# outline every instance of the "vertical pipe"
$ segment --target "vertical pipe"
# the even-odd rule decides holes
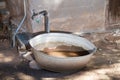
[[[50,32],[49,23],[49,21],[48,14],[44,15],[45,20],[44,18],[45,29],[45,32],[48,33]]]
[[[19,30],[22,26],[25,20],[27,15],[26,12],[26,0],[23,1],[24,7],[24,16],[20,23],[19,23],[18,27],[13,35],[12,39],[13,41],[12,47],[15,47],[15,37]]]
[[[44,17],[44,22],[45,32],[48,33],[50,32],[49,22],[48,13],[46,10],[40,11],[42,12],[35,13],[33,9],[33,14],[31,18],[34,19],[34,17],[40,15],[41,13]]]

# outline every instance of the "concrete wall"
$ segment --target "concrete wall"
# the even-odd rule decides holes
[[[33,20],[31,19],[33,8],[37,12],[44,10],[44,9],[48,11],[49,13],[50,22],[50,26],[51,30],[69,31],[74,32],[86,32],[97,31],[101,31],[105,29],[105,15],[106,5],[108,0],[27,0],[27,19],[25,23],[26,23],[26,30],[30,32],[35,32],[44,30],[43,25],[43,17],[40,16]],[[8,3],[7,4],[12,16],[14,17],[16,22],[19,22],[23,16],[23,5],[22,1],[24,0],[7,0]],[[40,21],[38,22],[35,21],[39,19],[39,17],[40,17]],[[20,17],[18,20],[18,16]]]
[[[34,8],[36,12],[39,11],[44,10],[44,9],[48,10],[50,19],[50,26],[51,30],[69,31],[74,32],[85,32],[96,31],[100,31],[105,29],[105,14],[106,2],[108,1],[104,0],[34,0],[36,1],[32,0],[29,0],[30,8],[31,13]],[[35,21],[32,21],[32,25],[33,31],[43,30],[43,28],[41,24],[42,23],[35,23]]]

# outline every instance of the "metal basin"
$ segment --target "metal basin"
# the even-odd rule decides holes
[[[60,33],[48,33],[44,34],[41,34],[29,40],[29,42],[32,48],[33,54],[34,55],[36,60],[38,64],[41,68],[46,69],[52,71],[59,72],[74,71],[78,70],[82,68],[90,61],[93,54],[96,50],[96,48],[91,42],[86,39],[72,34]],[[75,46],[81,47],[89,52],[89,54],[84,55],[80,56],[66,57],[53,56],[45,53],[44,50],[46,47],[51,49],[55,48],[59,46],[62,46],[60,45]],[[64,50],[68,48],[62,48],[58,50]],[[76,49],[72,49],[73,50],[78,50]],[[68,50],[72,50],[70,49],[68,49]],[[70,53],[65,53],[68,54]]]

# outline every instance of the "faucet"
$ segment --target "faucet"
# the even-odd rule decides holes
[[[33,14],[31,18],[32,18],[33,21],[34,19],[34,17],[40,15],[40,14],[44,16],[44,20],[45,32],[48,33],[50,32],[49,24],[48,13],[46,10],[40,11],[42,12],[35,13],[35,10],[33,10]]]

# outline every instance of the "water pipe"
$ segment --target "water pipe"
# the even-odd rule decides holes
[[[12,47],[15,47],[15,37],[18,32],[22,26],[25,20],[27,15],[26,12],[26,0],[24,0],[23,5],[24,3],[24,16],[20,23],[19,23],[18,27],[13,35],[12,40],[13,40]]]
[[[48,33],[50,32],[49,22],[48,13],[46,10],[41,11],[37,13],[36,14],[34,10],[33,9],[33,14],[31,18],[34,20],[34,17],[39,15],[43,15],[44,16],[44,20],[45,32]]]

